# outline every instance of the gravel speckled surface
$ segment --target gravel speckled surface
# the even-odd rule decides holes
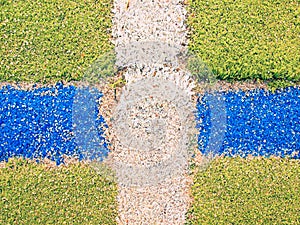
[[[174,56],[182,52],[186,52],[187,34],[185,23],[186,11],[182,1],[158,1],[116,0],[114,4],[113,33],[115,48],[117,56],[117,64],[127,69],[124,74],[127,84],[124,88],[114,116],[118,123],[111,128],[113,141],[111,158],[115,167],[119,183],[119,193],[118,197],[119,209],[118,224],[184,224],[187,210],[190,202],[189,189],[190,180],[187,175],[188,171],[188,155],[184,158],[181,153],[176,154],[177,150],[182,148],[188,152],[188,140],[181,140],[181,131],[187,125],[181,115],[176,115],[180,106],[176,105],[172,107],[172,100],[181,98],[179,93],[183,92],[186,97],[183,102],[191,103],[191,96],[192,82],[173,64]],[[176,173],[172,168],[178,166],[180,173]],[[163,84],[172,83],[172,87],[167,85],[159,87]],[[167,94],[168,92],[172,92],[173,97]],[[124,112],[124,118],[120,115]]]

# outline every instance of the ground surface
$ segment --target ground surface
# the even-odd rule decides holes
[[[28,161],[17,159],[11,159],[8,164],[1,164],[0,175],[0,206],[1,210],[0,217],[0,224],[104,224],[111,225],[116,224],[115,219],[117,215],[116,204],[117,187],[115,183],[110,182],[107,178],[98,174],[92,169],[85,165],[76,163],[72,164],[67,167],[57,167],[50,164],[38,164],[32,161]]]
[[[110,42],[111,15],[112,4],[111,0],[66,2],[62,0],[47,3],[38,1],[1,1],[0,28],[0,81],[7,82],[54,83],[61,80],[65,81],[80,80],[86,69],[103,53],[114,48]],[[188,24],[191,29],[190,49],[202,57],[219,77],[228,80],[241,80],[246,78],[277,82],[275,86],[283,86],[290,81],[299,81],[299,1],[288,1],[278,4],[273,0],[261,2],[255,1],[213,1],[207,2],[190,0],[188,8],[189,16]],[[189,212],[189,224],[219,224],[238,223],[242,224],[257,223],[273,224],[278,223],[295,224],[299,223],[299,161],[276,159],[257,159],[248,161],[236,158],[214,161],[207,169],[196,174],[192,193],[195,200]],[[85,224],[116,224],[116,186],[90,169],[80,165],[51,169],[38,165],[21,161],[13,161],[0,169],[0,209],[0,223],[6,224],[21,223],[42,224],[48,221],[58,224],[62,223]],[[262,83],[253,83],[259,87]]]
[[[238,158],[219,158],[212,162],[207,169],[196,173],[192,190],[195,202],[189,211],[189,224],[300,224],[300,189],[299,185],[300,181],[300,164],[299,160],[294,160],[275,158],[268,158],[257,157],[244,159]]]
[[[188,24],[191,30],[189,45],[190,49],[201,57],[221,79],[230,80],[257,79],[271,81],[277,81],[277,86],[288,81],[300,81],[300,68],[299,64],[300,50],[300,45],[299,38],[300,28],[299,24],[300,8],[299,1],[292,0],[280,2],[273,0],[263,1],[241,0],[237,1],[231,0],[227,1],[217,0],[208,1],[194,0],[189,0],[188,10],[189,14]]]
[[[108,0],[95,1],[91,0],[83,1],[66,1],[62,0],[52,1],[43,1],[39,0],[33,1],[28,0],[24,1],[15,1],[5,0],[0,2],[1,7],[0,18],[0,81],[8,82],[18,82],[22,81],[47,84],[59,81],[65,81],[80,80],[86,70],[101,54],[112,49],[110,41],[111,11],[112,1]]]
[[[299,200],[300,195],[299,182],[300,164],[298,160],[255,158],[250,159],[230,158],[221,158],[212,162],[207,169],[196,172],[192,191],[195,201],[189,211],[187,224],[228,224],[232,223],[245,224],[299,224]],[[92,170],[82,165],[76,164],[68,167],[56,168],[42,164],[28,163],[23,160],[12,160],[9,164],[1,165],[0,174],[0,189],[1,197],[0,206],[2,210],[0,214],[0,224],[14,224],[14,222],[26,224],[43,224],[51,221],[57,224],[69,223],[76,224],[116,224],[115,219],[116,213],[115,206],[116,186],[104,177],[101,177]]]

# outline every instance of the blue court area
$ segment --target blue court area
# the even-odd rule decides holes
[[[60,83],[53,87],[34,88],[30,91],[19,90],[9,86],[1,87],[0,92],[0,160],[8,161],[8,158],[22,156],[28,158],[32,158],[41,159],[46,157],[55,161],[58,165],[64,161],[64,156],[78,157],[80,159],[87,158],[93,160],[101,160],[108,155],[108,148],[103,136],[103,128],[105,125],[103,117],[98,116],[98,110],[97,106],[102,94],[96,91],[90,90],[86,88],[79,89],[73,86],[64,86]]]
[[[102,94],[96,90],[58,84],[54,87],[34,88],[29,91],[20,90],[9,86],[1,87],[0,92],[0,161],[6,161],[11,157],[24,156],[22,157],[41,159],[46,157],[60,164],[64,162],[64,156],[72,156],[81,159],[102,160],[109,154],[108,145],[105,140],[103,130],[106,125],[103,118],[99,113],[98,107]],[[282,157],[300,158],[300,88],[289,88],[284,90],[273,93],[260,90],[245,92],[232,92],[212,94],[207,94],[198,101],[196,113],[197,125],[199,132],[198,142],[200,151],[206,153],[223,154],[229,156],[240,156],[244,157],[250,154],[256,156],[269,156],[274,155]]]
[[[198,140],[200,152],[206,153],[223,154],[227,156],[237,156],[245,157],[249,155],[258,156],[269,156],[273,155],[283,157],[290,157],[296,159],[300,159],[300,89],[296,87],[293,87],[278,91],[274,93],[262,90],[219,93],[211,94],[206,94],[203,98],[199,99],[197,106],[197,126],[200,132]]]

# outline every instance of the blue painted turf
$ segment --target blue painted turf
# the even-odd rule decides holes
[[[236,92],[218,93],[218,99],[213,102],[211,95],[206,95],[197,103],[197,121],[202,120],[204,123],[198,123],[197,126],[200,132],[198,140],[200,152],[206,153],[223,154],[227,156],[234,156],[238,155],[244,157],[248,155],[259,156],[269,156],[273,155],[283,157],[287,156],[296,159],[300,159],[300,89],[292,87],[284,90],[272,93],[262,90],[257,90],[245,92]],[[214,148],[214,144],[218,139],[211,144],[209,140],[216,136],[218,137],[223,135],[221,145]],[[221,109],[222,103],[226,110],[215,110],[214,105]],[[223,121],[221,114],[226,114]]]
[[[55,87],[48,87],[36,89],[29,91],[17,90],[9,86],[3,87],[0,91],[0,161],[7,160],[11,157],[22,156],[28,158],[48,158],[55,161],[58,165],[63,162],[63,155],[77,157],[81,159],[86,157],[90,159],[103,159],[108,153],[107,143],[103,139],[103,129],[104,121],[103,117],[97,117],[99,110],[95,107],[96,101],[103,96],[99,92],[97,97],[93,95],[91,91],[84,89],[77,89],[73,86],[65,87],[58,83]],[[96,154],[83,154],[92,148],[98,150]],[[76,121],[74,121],[74,111],[78,111],[79,108],[82,118],[75,116]],[[94,120],[92,121],[96,128],[91,132],[89,120]],[[80,130],[74,129],[74,123],[80,123]],[[79,102],[74,105],[74,99]],[[87,114],[83,109],[88,108]],[[76,139],[74,132],[79,138]],[[95,139],[98,146],[95,146]],[[80,137],[84,140],[80,142]],[[95,130],[97,134],[95,137]]]
[[[101,160],[108,155],[107,143],[104,138],[103,129],[105,125],[103,117],[99,117],[97,105],[102,94],[88,89],[80,89],[73,86],[64,86],[59,84],[54,87],[48,87],[36,89],[29,91],[18,90],[8,86],[0,88],[0,161],[7,160],[11,157],[20,156],[28,158],[49,158],[59,164],[63,162],[63,155],[75,156],[81,159],[85,158]],[[289,88],[274,94],[260,90],[248,92],[236,92],[220,93],[214,97],[207,95],[200,99],[197,105],[197,117],[199,133],[199,149],[204,153],[212,152],[232,156],[240,155],[245,158],[248,154],[266,156],[274,155],[282,157],[287,156],[293,158],[300,159],[300,88]]]

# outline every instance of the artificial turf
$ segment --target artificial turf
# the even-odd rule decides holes
[[[247,158],[234,158],[220,157],[211,162],[205,170],[199,170],[195,175],[192,191],[194,202],[189,211],[188,216],[189,220],[187,224],[300,224],[300,175],[300,161],[280,158],[265,158],[261,157]]]
[[[96,59],[113,48],[110,42],[111,12],[112,0],[89,0],[67,1],[63,0],[49,1],[36,0],[32,1],[27,0],[23,1],[1,0],[0,5],[0,82],[26,82],[49,83],[60,81],[80,80],[85,72]],[[253,79],[279,82],[279,86],[286,82],[298,82],[300,78],[299,55],[299,1],[252,1],[214,0],[210,1],[190,0],[188,4],[190,36],[189,49],[200,56],[220,79],[235,80]],[[221,158],[212,162],[207,169],[196,174],[192,191],[194,202],[188,214],[188,224],[300,224],[300,196],[299,182],[300,164],[297,160],[273,158],[259,158],[254,159],[228,158]],[[13,159],[0,170],[0,224],[116,224],[116,185],[90,168],[81,164],[76,164],[66,167],[49,168],[43,164],[38,164],[26,160]]]
[[[95,170],[81,163],[72,164],[68,166],[53,167],[49,167],[49,165],[21,159],[14,158],[0,168],[0,224],[104,224],[109,225],[116,224],[117,208],[116,200],[117,190],[116,183],[104,176],[96,173]]]
[[[73,1],[57,0],[53,1],[33,0],[0,0],[0,81],[7,82],[54,83],[58,81],[69,81],[80,80],[85,72],[93,62],[107,52],[111,51],[113,47],[110,41],[111,15],[112,0],[103,0],[99,1],[91,0],[79,0]]]
[[[265,158],[261,157],[235,158],[219,157],[212,161],[207,167],[195,172],[192,194],[194,201],[187,215],[187,224],[299,224],[300,220],[300,186],[300,161],[280,158]],[[1,199],[0,206],[1,210],[0,217],[0,224],[43,224],[47,223],[64,224],[116,224],[115,219],[117,215],[116,200],[117,189],[116,184],[106,177],[104,173],[100,175],[83,163],[72,164],[68,166],[50,167],[46,164],[38,164],[32,161],[20,159],[12,159],[0,169],[0,189]]]
[[[284,1],[270,0],[265,1],[249,0],[213,0],[209,1],[193,0],[189,0],[187,8],[189,13],[188,22],[190,33],[189,48],[193,54],[198,55],[212,70],[219,79],[232,80],[243,80],[250,79],[267,81],[272,85],[282,86],[300,81],[300,43],[299,39],[300,27],[300,6],[299,1],[293,0]]]

